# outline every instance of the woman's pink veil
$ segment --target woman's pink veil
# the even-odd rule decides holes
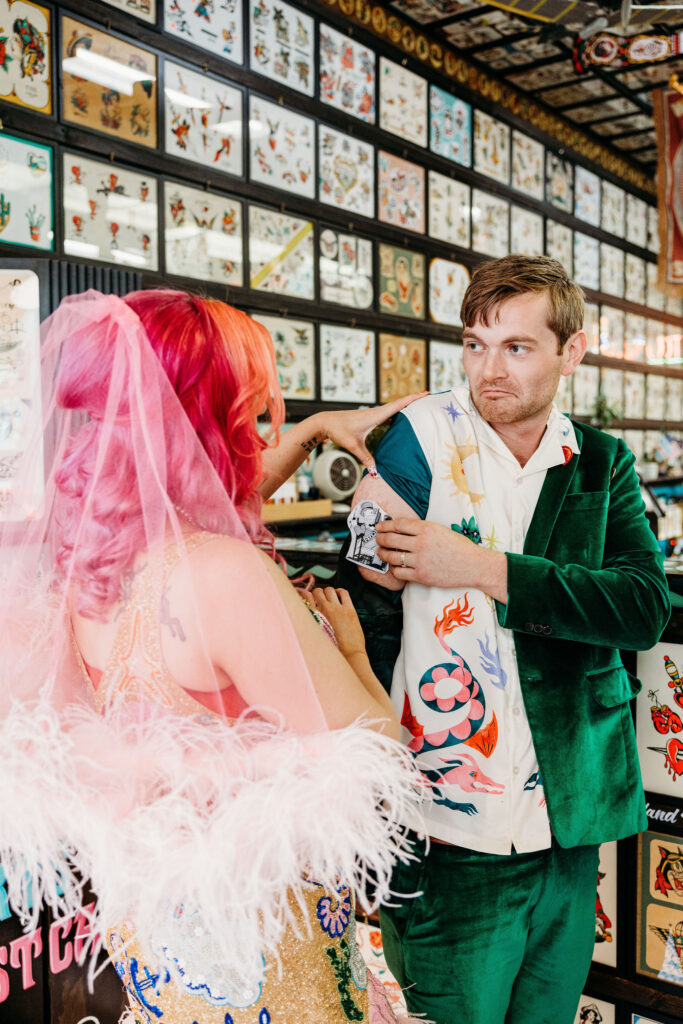
[[[0,553],[3,588],[0,664],[0,852],[11,904],[30,927],[43,904],[65,916],[81,908],[83,879],[90,878],[98,899],[93,928],[131,921],[142,943],[153,948],[167,934],[175,906],[192,907],[215,940],[213,956],[248,974],[262,955],[274,954],[301,896],[306,873],[328,887],[343,880],[363,893],[371,877],[377,901],[386,895],[393,858],[405,849],[400,822],[408,816],[415,788],[393,743],[359,726],[330,733],[288,615],[270,574],[176,396],[136,313],[121,299],[91,291],[65,300],[43,326],[41,372],[35,374],[21,456],[0,514]],[[182,577],[187,631],[200,641],[205,685],[217,695],[229,685],[251,696],[236,723],[159,700],[158,668],[136,634],[123,657],[114,620],[104,682],[119,658],[126,676],[97,714],[71,630],[73,608],[108,621],[143,565],[146,583],[140,614],[152,634],[167,631],[168,551]],[[213,668],[212,640],[202,628],[207,599],[190,567],[204,541],[203,559],[214,554],[225,566],[223,649],[230,650],[229,677]],[[112,512],[111,493],[124,472],[126,484],[122,500]],[[111,515],[120,517],[120,529],[111,530]]]

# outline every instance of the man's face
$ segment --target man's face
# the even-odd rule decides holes
[[[504,301],[489,317],[489,325],[485,326],[479,319],[463,332],[463,363],[475,405],[484,419],[491,423],[509,424],[520,423],[548,411],[556,393],[561,375],[573,372],[585,349],[585,337],[581,331],[567,342],[562,352],[558,352],[558,338],[547,325],[547,299],[544,293],[524,293]]]

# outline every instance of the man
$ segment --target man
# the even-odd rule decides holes
[[[355,500],[373,500],[394,519],[378,523],[378,555],[392,566],[385,577],[365,568],[348,570],[346,584],[362,608],[372,601],[372,627],[382,642],[375,671],[386,669],[388,637],[382,634],[382,593],[388,621],[395,623],[397,592],[402,590],[403,628],[391,693],[402,720],[405,741],[418,757],[433,797],[425,815],[431,843],[418,842],[418,861],[396,868],[394,890],[406,896],[380,912],[387,963],[405,991],[409,1010],[441,1024],[571,1024],[592,956],[599,843],[631,835],[647,825],[629,702],[640,686],[622,667],[618,649],[646,650],[658,640],[669,615],[668,591],[657,546],[645,518],[632,456],[622,441],[561,416],[552,402],[562,375],[571,375],[585,352],[583,295],[556,260],[513,255],[484,264],[474,275],[463,300],[463,362],[470,386],[417,400],[400,414],[375,454],[379,476],[365,476]]]

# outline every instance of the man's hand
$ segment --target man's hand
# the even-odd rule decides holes
[[[504,553],[483,548],[462,535],[440,524],[416,519],[399,518],[378,523],[378,556],[391,565],[390,574],[400,582],[414,582],[429,586],[446,588],[471,587],[481,590],[502,603],[507,603],[507,561]]]

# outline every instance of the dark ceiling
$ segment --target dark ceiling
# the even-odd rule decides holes
[[[584,28],[600,20],[600,31],[622,35],[621,6],[554,0],[509,0],[503,8],[475,0],[392,0],[390,6],[475,62],[529,94],[604,143],[608,143],[653,176],[657,157],[652,108],[651,89],[666,83],[674,71],[683,76],[683,54],[658,62],[642,63],[612,70],[593,67],[582,73],[575,69],[573,55],[575,41]],[[683,10],[672,5],[667,10],[632,10],[625,33],[628,37],[640,34],[674,36],[683,29]],[[533,17],[524,14],[524,8],[534,11]],[[672,50],[677,51],[677,37]]]

